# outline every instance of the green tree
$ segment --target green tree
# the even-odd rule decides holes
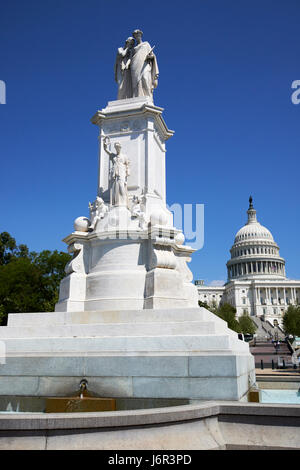
[[[215,313],[216,313],[217,309],[217,306],[215,301],[214,301],[210,304],[209,304],[206,302],[198,301],[198,305],[201,307],[203,307],[210,311],[210,312]]]
[[[245,313],[240,318],[239,316],[238,322],[240,326],[241,332],[244,334],[254,334],[257,328],[255,326],[249,315]]]
[[[0,324],[6,324],[8,313],[14,313],[46,311],[53,311],[58,298],[58,290],[61,279],[65,276],[64,267],[71,258],[69,254],[62,252],[45,250],[40,253],[29,252],[27,245],[21,245],[17,246],[15,241],[7,232],[3,232],[0,236]]]
[[[228,323],[228,328],[229,328],[236,332],[241,332],[241,328],[239,323],[237,319],[236,318],[236,309],[228,303],[224,303],[217,309],[216,314],[218,316]]]
[[[287,334],[291,334],[294,336],[300,336],[300,307],[299,305],[295,306],[290,305],[285,313],[283,317],[283,327],[286,335]]]
[[[209,310],[209,304],[208,306],[207,302],[198,301],[198,305],[201,307],[203,307]]]
[[[12,260],[20,257],[24,258],[28,257],[29,251],[27,246],[23,244],[17,246],[15,239],[7,232],[2,232],[0,235],[0,265],[5,265],[12,261]]]

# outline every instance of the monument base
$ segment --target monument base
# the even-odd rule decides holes
[[[7,327],[0,327],[0,340],[6,344],[6,362],[0,365],[0,395],[45,396],[68,396],[78,390],[81,379],[87,378],[91,392],[102,397],[116,398],[120,397],[216,400],[245,400],[249,388],[255,384],[255,374],[254,357],[250,354],[248,344],[238,339],[237,334],[228,328],[225,322],[207,310],[200,308],[151,309],[123,311],[98,311],[10,314]]]

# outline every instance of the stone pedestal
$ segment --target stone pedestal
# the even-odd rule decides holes
[[[245,400],[249,387],[255,383],[254,358],[249,352],[248,344],[238,339],[237,334],[228,329],[225,322],[204,308],[191,308],[135,310],[36,313],[9,315],[8,326],[0,328],[0,340],[5,341],[7,355],[5,364],[0,365],[0,395],[71,396],[78,392],[80,381],[84,378],[88,380],[89,391],[101,397],[122,398],[177,398],[208,400]]]

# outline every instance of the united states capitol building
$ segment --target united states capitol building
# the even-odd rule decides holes
[[[205,286],[203,281],[195,281],[198,291],[199,301],[205,302],[209,305],[218,307],[222,303],[228,303],[236,308],[237,316],[247,313],[252,316],[257,316],[274,324],[274,320],[280,324],[284,313],[290,305],[300,304],[300,280],[291,280],[286,277],[285,260],[280,256],[279,249],[270,231],[258,222],[252,199],[250,196],[247,222],[235,235],[234,243],[230,251],[231,257],[227,263],[227,271],[228,279],[224,286]]]

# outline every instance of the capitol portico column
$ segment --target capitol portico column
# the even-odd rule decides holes
[[[290,288],[291,294],[291,300],[293,303],[294,297],[293,292],[293,288],[292,287]]]
[[[294,292],[292,287],[290,288],[291,292],[291,300],[293,304],[294,302]]]

